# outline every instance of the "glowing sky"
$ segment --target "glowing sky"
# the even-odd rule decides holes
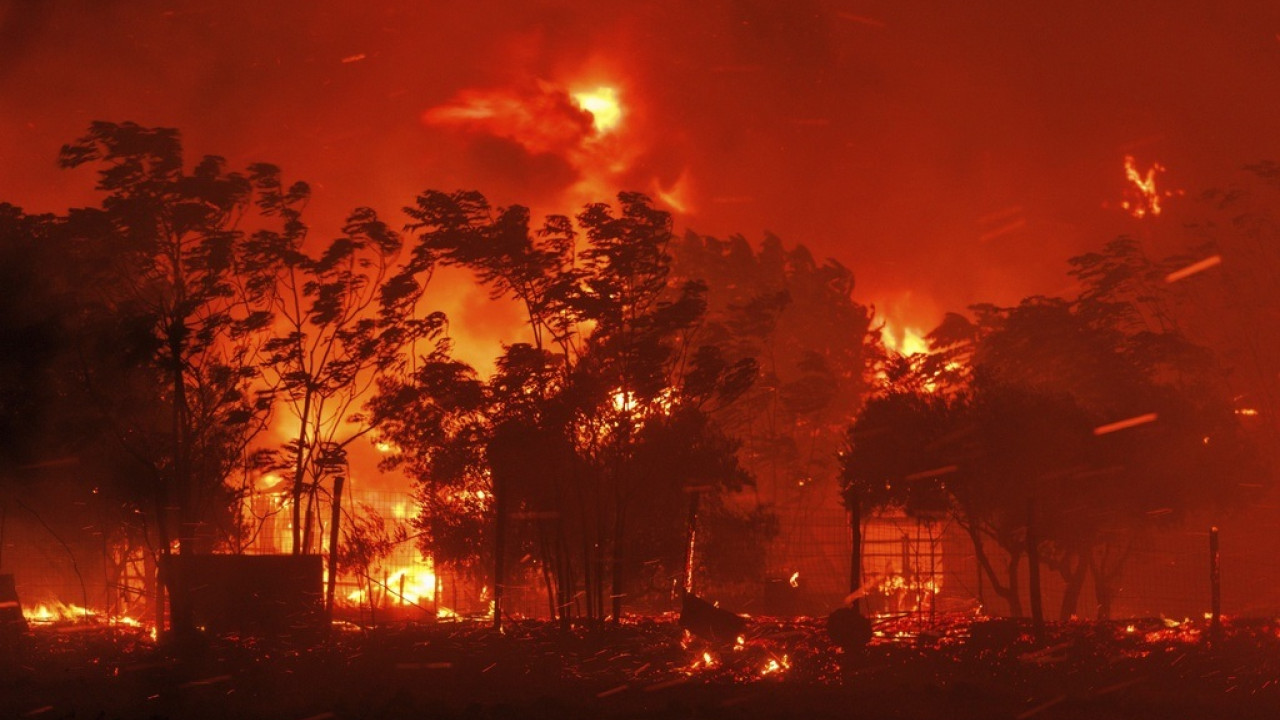
[[[0,2],[0,198],[39,211],[90,201],[89,176],[55,169],[56,150],[98,118],[179,127],[190,154],[221,153],[235,166],[270,160],[316,188],[309,215],[323,238],[352,206],[369,205],[393,214],[421,189],[479,189],[499,204],[516,202],[562,212],[607,190],[642,189],[678,211],[678,226],[716,235],[772,233],[843,261],[857,273],[859,300],[875,303],[897,320],[926,328],[947,309],[1064,289],[1063,259],[1137,226],[1118,206],[1125,189],[1123,157],[1168,168],[1160,180],[1192,192],[1230,181],[1245,163],[1280,157],[1280,2],[1234,2],[842,2],[360,2],[88,2]],[[437,304],[451,314],[457,334],[496,338],[514,321],[454,278]],[[607,87],[621,112],[608,129],[583,109]],[[1174,233],[1177,209],[1173,207],[1142,233]],[[483,356],[486,344],[459,349]]]

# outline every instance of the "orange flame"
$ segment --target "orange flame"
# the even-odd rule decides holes
[[[1119,205],[1135,218],[1141,219],[1147,216],[1159,216],[1162,211],[1161,199],[1182,193],[1180,191],[1161,191],[1157,188],[1156,177],[1167,169],[1162,164],[1155,163],[1147,169],[1145,173],[1139,173],[1134,157],[1126,155],[1124,159],[1125,176],[1132,187],[1126,191],[1127,198]]]

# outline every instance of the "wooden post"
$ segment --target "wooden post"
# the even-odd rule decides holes
[[[341,499],[345,478],[339,474],[334,481],[331,523],[329,543],[328,572],[325,606],[329,621],[332,622],[335,605],[336,582],[338,571],[337,561],[340,536]]]
[[[862,540],[861,505],[859,501],[855,500],[851,502],[850,515],[851,537],[852,544],[850,562],[850,595],[856,595],[853,600],[852,607],[859,615],[863,614],[863,607],[862,594],[859,592],[862,586]]]
[[[506,516],[506,488],[500,481],[503,473],[495,473],[493,477],[494,521],[494,583],[492,599],[493,609],[493,629],[502,630],[502,617],[505,610],[503,602],[506,579],[506,538],[508,518]]]
[[[1219,529],[1215,526],[1210,528],[1209,540],[1210,562],[1211,606],[1211,630],[1216,633],[1220,627],[1221,601],[1220,583],[1221,577],[1221,568],[1219,542]]]

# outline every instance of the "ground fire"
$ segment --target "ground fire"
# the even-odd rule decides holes
[[[1086,8],[984,3],[930,8],[871,2],[644,4],[149,0],[135,3],[0,3],[0,480],[0,718],[733,718],[885,716],[923,718],[1272,717],[1280,712],[1280,373],[1280,134],[1276,133],[1280,8],[1259,0],[1206,9],[1183,3]]]

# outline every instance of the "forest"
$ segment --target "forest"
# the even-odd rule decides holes
[[[758,590],[781,510],[759,488],[808,484],[848,510],[854,539],[847,598],[857,608],[868,590],[858,553],[864,522],[886,512],[930,523],[946,517],[965,531],[984,581],[1004,603],[991,612],[1042,619],[1040,574],[1058,576],[1066,590],[1053,617],[1108,616],[1140,538],[1260,501],[1274,489],[1280,337],[1275,298],[1277,166],[1256,165],[1251,188],[1205,192],[1206,219],[1187,228],[1194,242],[1163,258],[1138,237],[1113,238],[1068,262],[1073,294],[955,310],[927,335],[923,351],[894,347],[874,306],[858,302],[853,269],[767,234],[761,243],[676,232],[671,215],[643,194],[628,192],[539,220],[523,206],[494,207],[480,192],[427,190],[407,200],[402,216],[356,207],[336,233],[309,224],[310,186],[268,163],[233,170],[219,157],[185,158],[178,130],[97,121],[58,156],[65,171],[93,175],[98,203],[45,215],[0,203],[0,461],[5,515],[34,515],[62,545],[87,523],[65,500],[67,487],[90,488],[104,514],[91,522],[98,543],[145,549],[152,570],[182,556],[246,552],[267,518],[247,511],[245,501],[273,478],[292,555],[325,555],[329,612],[339,574],[359,575],[394,544],[410,542],[425,559],[484,585],[495,625],[509,618],[503,591],[519,577],[536,583],[547,617],[566,626],[662,609],[697,585]],[[463,271],[495,301],[517,309],[523,325],[485,373],[454,350],[467,331],[437,310],[436,274]],[[353,453],[374,453],[383,472],[405,478],[416,500],[407,524],[390,536],[373,510],[343,501]],[[169,603],[164,631],[193,632],[191,578],[161,570],[156,577]]]

